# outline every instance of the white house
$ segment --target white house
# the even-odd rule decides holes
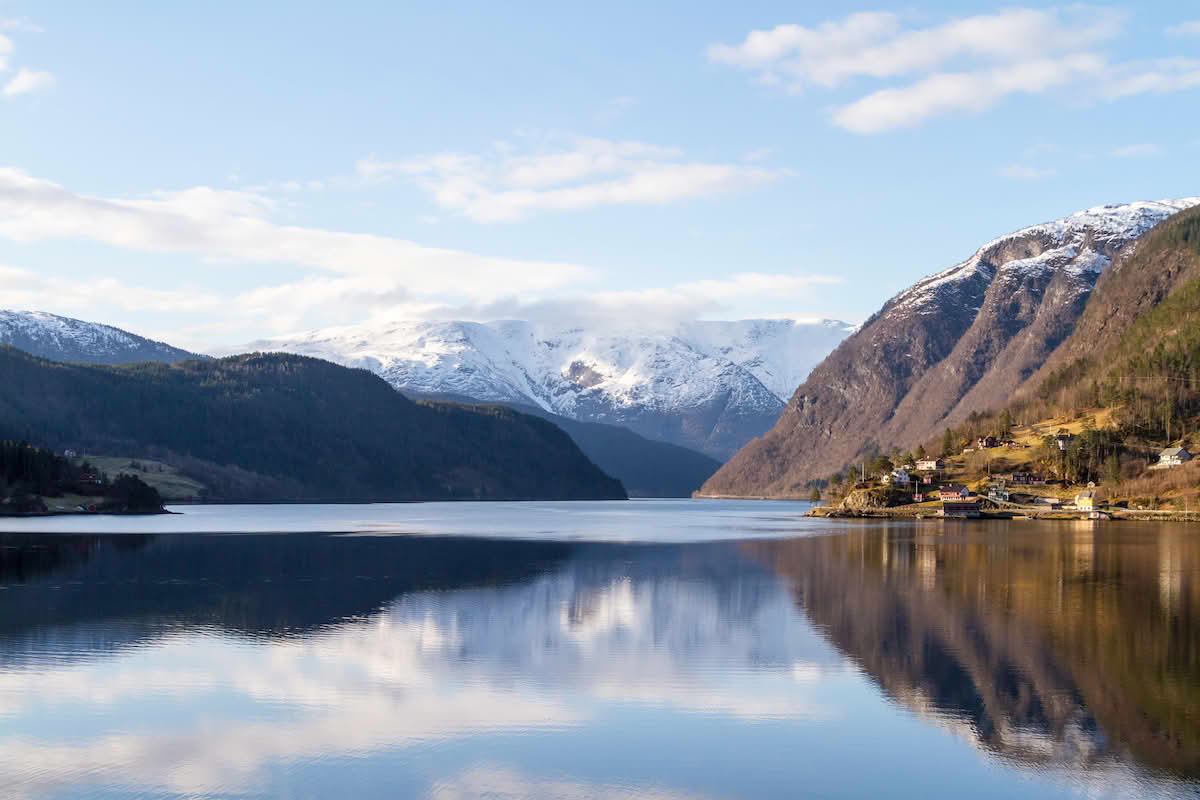
[[[1172,447],[1161,451],[1158,462],[1153,466],[1156,468],[1166,468],[1179,466],[1192,459],[1191,455],[1184,447]]]
[[[930,459],[926,459],[918,460],[916,467],[918,471],[936,471],[944,469],[945,465],[943,459]]]
[[[898,485],[907,485],[913,482],[910,474],[905,469],[896,469],[891,472],[891,483]]]

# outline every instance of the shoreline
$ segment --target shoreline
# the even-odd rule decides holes
[[[980,510],[978,518],[944,517],[938,509],[926,508],[896,507],[892,508],[846,509],[835,506],[816,506],[804,514],[809,517],[837,519],[882,519],[939,520],[950,519],[960,521],[1006,520],[1011,521],[1035,520],[1046,521],[1163,521],[1187,523],[1200,523],[1200,512],[1129,510],[1099,510],[1106,516],[1093,520],[1087,511],[1008,511]]]

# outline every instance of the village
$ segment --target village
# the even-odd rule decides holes
[[[1008,437],[981,435],[949,454],[954,443],[948,430],[942,456],[928,456],[922,448],[897,458],[880,457],[860,463],[852,480],[835,475],[828,492],[809,513],[814,516],[868,516],[964,519],[998,518],[1015,519],[1200,519],[1200,500],[1185,493],[1138,492],[1130,481],[1123,481],[1116,465],[1102,479],[1076,483],[1037,466],[1057,450],[1064,462],[1082,432],[1094,431],[1094,418],[1082,423],[1056,420],[1013,430]],[[1153,476],[1176,470],[1188,474],[1187,484],[1194,484],[1192,473],[1200,470],[1200,462],[1188,448],[1181,445],[1159,449],[1145,465],[1144,475]]]

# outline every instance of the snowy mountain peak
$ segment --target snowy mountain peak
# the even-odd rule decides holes
[[[1000,268],[1010,276],[1019,270],[1030,272],[1051,269],[1081,272],[1100,272],[1108,266],[1116,252],[1125,248],[1156,225],[1174,214],[1200,204],[1200,196],[1180,199],[1105,205],[1083,210],[1061,219],[1028,227],[998,238],[986,244],[967,260],[918,282],[895,297],[888,305],[888,310],[919,313],[934,300],[936,293],[977,277],[990,282]]]
[[[724,322],[692,321],[667,329],[594,329],[512,320],[483,323],[463,321],[405,321],[328,329],[253,343],[250,347],[301,353],[373,370],[398,388],[412,393],[454,395],[485,401],[535,405],[553,413],[581,420],[623,424],[648,437],[683,444],[724,458],[770,425],[792,392],[812,368],[854,329],[849,324],[827,320],[764,319]]]
[[[171,362],[197,356],[186,351],[109,326],[37,311],[0,310],[0,344],[6,344],[40,357],[53,360],[85,363],[116,364],[144,361],[164,361]]]

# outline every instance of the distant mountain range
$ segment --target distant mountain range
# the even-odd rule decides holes
[[[18,311],[0,310],[0,342],[36,356],[53,360],[76,363],[117,364],[151,361],[171,362],[191,358],[204,357],[106,325],[34,311]]]
[[[1136,249],[1139,238],[1171,216],[1200,203],[1200,198],[1096,207],[1053,222],[1027,228],[988,243],[967,260],[916,284],[893,298],[825,359],[797,389],[771,432],[749,444],[707,482],[702,492],[709,495],[804,496],[807,483],[820,479],[864,456],[893,446],[910,448],[977,411],[1004,406],[1040,371],[1057,347],[1071,336],[1100,277],[1114,265],[1116,270]],[[1075,348],[1090,346],[1076,339]]]
[[[622,481],[631,495],[643,497],[688,497],[719,468],[720,462],[701,453],[664,442],[651,441],[619,425],[583,422],[549,412],[531,403],[509,402],[500,404],[550,421],[567,432],[589,459],[605,473]],[[155,361],[169,363],[188,358],[206,358],[105,325],[38,312],[4,311],[0,313],[0,342],[53,361],[115,365]],[[480,402],[480,398],[444,393],[424,393],[406,392],[411,398],[470,405]]]
[[[40,359],[7,346],[0,347],[0,438],[29,441],[53,448],[156,457],[184,467],[224,499],[390,501],[444,499],[625,499],[621,482],[602,473],[561,429],[539,418],[496,407],[474,407],[412,402],[371,373],[293,354],[263,354],[127,366],[65,365]]]
[[[525,321],[476,322],[398,322],[320,330],[296,336],[259,341],[239,349],[296,352],[372,370],[403,391],[533,407],[572,420],[620,425],[650,439],[692,448],[722,460],[773,425],[791,393],[818,362],[854,329],[849,324],[835,321],[745,320],[733,322],[691,322],[659,330],[649,323],[643,327],[606,330],[548,325]]]

